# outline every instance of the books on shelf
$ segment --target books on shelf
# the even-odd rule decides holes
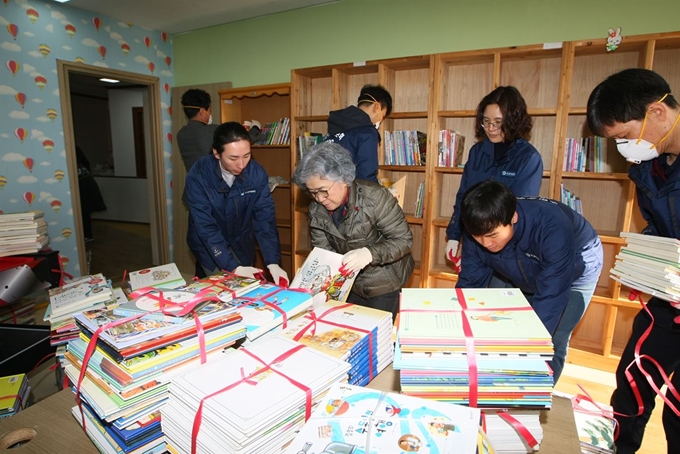
[[[259,137],[253,145],[284,145],[289,143],[290,139],[290,118],[282,118],[278,121],[270,122],[265,124],[265,126],[261,129]]]
[[[458,132],[447,129],[439,131],[438,150],[438,160],[437,165],[441,167],[463,167],[468,158],[469,152],[465,146],[465,136]]]
[[[612,165],[608,162],[607,149],[607,141],[605,138],[596,136],[581,138],[567,138],[566,140],[562,170],[574,172],[612,172]]]
[[[384,136],[384,145],[385,149],[384,162],[387,165],[401,165],[420,166],[425,165],[427,135],[419,131],[385,131]]]
[[[416,197],[415,206],[414,217],[419,218],[423,218],[424,210],[425,181],[418,186]]]
[[[298,156],[298,160],[313,146],[323,141],[323,134],[314,132],[305,132],[304,135],[297,136]]]
[[[564,187],[562,182],[560,186],[561,188],[561,202],[571,208],[578,213],[583,216],[583,211],[581,201],[581,199]]]
[[[132,291],[145,287],[164,288],[177,288],[186,285],[186,282],[179,271],[175,263],[167,264],[130,272],[129,277],[129,284]]]
[[[317,247],[314,247],[307,257],[301,268],[295,275],[289,287],[307,290],[311,295],[316,295],[322,292],[326,294],[326,300],[346,301],[357,274],[355,272],[345,277],[340,271],[343,255],[332,251],[328,251]]]

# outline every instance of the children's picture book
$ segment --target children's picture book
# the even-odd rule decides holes
[[[356,272],[345,277],[340,271],[342,264],[342,254],[315,247],[312,250],[290,284],[290,288],[299,288],[309,291],[312,295],[316,295],[322,292],[326,294],[326,300],[346,301],[352,286],[356,277]]]
[[[110,285],[101,273],[97,274],[84,276],[62,286],[48,290],[50,305],[50,309],[52,317],[74,312],[75,310],[87,307],[95,303],[111,299],[112,295],[112,290]]]
[[[129,276],[129,282],[131,290],[135,290],[146,287],[165,288],[177,288],[186,285],[186,282],[179,271],[175,263],[167,264],[135,271],[131,272]]]
[[[189,284],[181,288],[181,290],[196,293],[205,292],[207,288],[209,293],[215,293],[221,301],[228,302],[238,296],[242,295],[260,286],[260,282],[258,279],[235,275],[231,273],[220,273],[203,278]]]
[[[421,454],[472,454],[476,452],[479,428],[480,410],[463,406],[418,398],[345,384],[335,384],[324,397],[284,454],[315,453],[332,453],[365,454],[417,452]]]

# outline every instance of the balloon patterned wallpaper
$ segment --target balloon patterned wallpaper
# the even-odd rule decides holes
[[[72,207],[69,180],[76,177],[68,174],[66,159],[57,67],[58,59],[159,77],[162,111],[163,143],[168,210],[172,214],[171,175],[171,118],[170,93],[173,82],[172,43],[167,33],[145,29],[133,24],[53,2],[41,0],[3,0],[0,10],[0,210],[5,213],[38,210],[45,212],[51,248],[60,251],[66,272],[78,277],[82,274],[78,264],[78,252],[74,232],[74,211]]]

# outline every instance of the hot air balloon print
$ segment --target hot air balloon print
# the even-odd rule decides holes
[[[152,42],[151,38],[147,37],[145,37],[144,40],[145,45],[148,49],[151,46]]]
[[[4,188],[4,187],[7,183],[7,178],[5,176],[1,175],[0,176],[0,189]]]
[[[167,40],[168,36],[166,32],[161,32],[161,38],[163,42],[167,42]]]
[[[75,57],[74,61],[77,62],[81,63],[85,63],[85,59],[82,57],[79,56]]]
[[[167,138],[168,142],[172,143],[172,133],[167,133],[166,136],[166,140]]]
[[[173,181],[171,180],[170,179],[169,184],[170,189],[173,189]]]
[[[168,68],[171,66],[172,59],[170,58],[172,57],[166,56],[165,58],[165,62]]]
[[[7,69],[15,76],[21,66],[15,61],[11,60],[8,60],[6,64]]]
[[[32,173],[32,169],[34,164],[34,160],[31,158],[25,158],[23,161],[23,165],[28,169],[30,173]]]
[[[54,171],[54,177],[60,182],[62,181],[65,176],[65,172],[63,170],[59,169],[58,169]]]
[[[66,24],[65,26],[65,30],[69,37],[71,38],[75,35],[76,31],[76,27],[74,25],[70,24]]]
[[[68,228],[63,228],[61,232],[63,237],[67,238],[70,237],[72,233],[72,229]]]
[[[58,213],[62,205],[62,203],[60,200],[56,199],[50,203],[51,208],[56,212]]]
[[[40,89],[42,91],[47,84],[47,80],[45,77],[41,76],[36,76],[34,80],[36,84]]]
[[[11,24],[11,23],[7,25],[7,29],[10,34],[15,41],[16,41],[16,37],[18,33],[18,26],[15,24]]]
[[[47,139],[45,140],[44,140],[42,144],[45,150],[49,153],[51,152],[54,146],[54,142],[51,140]]]
[[[49,54],[51,50],[49,46],[46,44],[40,44],[38,47],[39,52],[46,58]]]
[[[168,83],[164,83],[163,87],[165,92],[169,94],[170,86]]]
[[[16,93],[15,96],[16,101],[20,104],[23,109],[25,104],[26,99],[26,95],[24,93],[18,92],[20,93]]]
[[[171,116],[172,118],[172,106],[168,106],[167,111],[170,117]]]
[[[149,71],[150,69],[150,71],[152,75],[155,67],[155,64],[153,62],[149,62],[148,65]]]
[[[27,130],[23,128],[20,127],[15,129],[15,135],[23,144],[23,142],[27,135]]]
[[[98,51],[104,61],[106,54],[106,51],[107,53],[106,47],[102,46],[99,46]]]
[[[27,191],[29,192],[25,192],[23,196],[23,200],[27,202],[29,205],[30,206],[34,200],[35,196],[33,192]]]
[[[93,17],[92,22],[95,27],[97,31],[99,30],[102,24],[102,23],[101,19],[97,17]]]
[[[39,17],[39,12],[32,8],[30,8],[26,10],[26,14],[32,23],[35,23]]]
[[[46,110],[46,115],[50,120],[54,121],[57,118],[58,114],[58,113],[55,109],[51,108],[50,108]]]
[[[124,54],[125,55],[126,55],[130,52],[130,48],[129,44],[128,44],[124,42],[124,43],[121,44],[121,48]]]

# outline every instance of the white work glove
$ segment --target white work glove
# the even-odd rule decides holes
[[[369,250],[365,247],[353,250],[345,254],[342,259],[342,265],[339,271],[344,274],[349,274],[360,271],[372,261],[372,256]]]
[[[252,278],[256,278],[255,274],[259,274],[263,271],[259,269],[254,267],[246,266],[239,266],[233,270],[233,274],[244,277]]]
[[[274,284],[275,284],[281,287],[288,288],[289,284],[289,279],[286,271],[282,269],[279,265],[275,264],[266,265],[271,274]]]
[[[461,269],[461,257],[457,255],[458,253],[459,241],[453,240],[448,240],[446,247],[446,258],[450,260],[453,264],[456,272],[460,273]]]

